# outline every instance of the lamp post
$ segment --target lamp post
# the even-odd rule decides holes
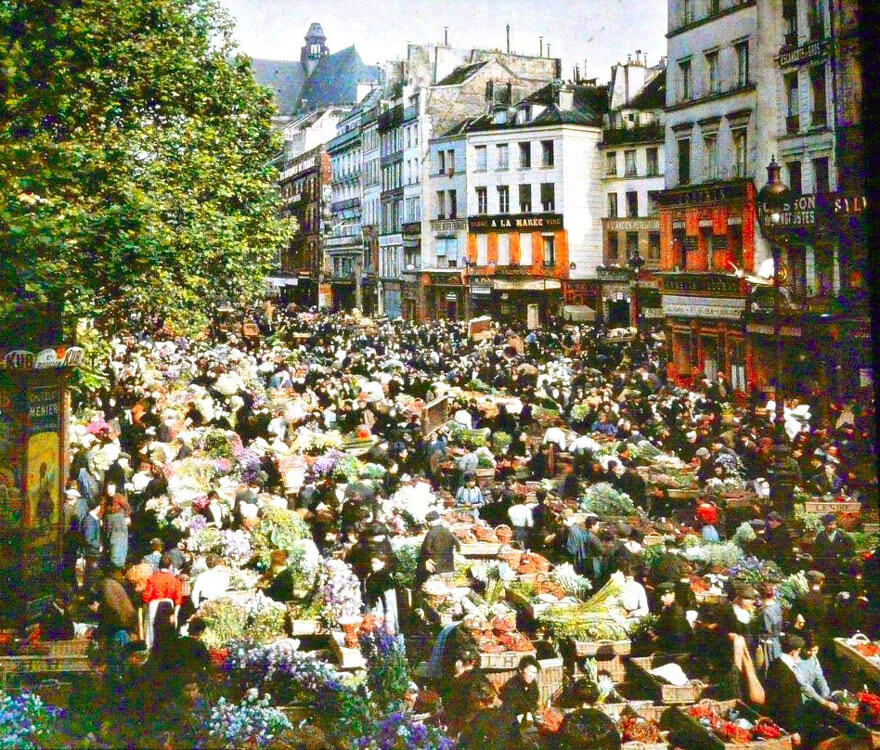
[[[775,361],[774,366],[775,435],[774,456],[770,485],[771,503],[779,509],[788,510],[792,507],[792,486],[793,475],[788,466],[788,447],[785,440],[784,423],[784,398],[782,386],[782,365],[783,351],[781,329],[781,283],[780,266],[782,245],[785,241],[783,222],[783,214],[788,208],[790,190],[780,179],[780,166],[773,156],[767,168],[768,181],[758,194],[759,224],[770,245],[773,262],[773,278],[774,300],[773,304]]]
[[[645,260],[641,257],[638,249],[636,248],[628,259],[627,264],[632,271],[634,282],[632,303],[633,307],[636,332],[637,337],[641,337],[641,332],[639,322],[639,318],[641,311],[638,303],[639,273],[641,269],[645,264]]]

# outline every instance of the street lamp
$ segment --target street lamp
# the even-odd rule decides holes
[[[633,306],[636,331],[636,335],[640,336],[639,316],[641,312],[638,303],[638,296],[639,272],[646,262],[640,255],[637,247],[628,258],[627,264],[633,273],[634,283],[632,304]]]
[[[771,479],[771,503],[778,508],[786,508],[791,505],[791,485],[793,477],[787,466],[788,451],[784,430],[784,400],[782,388],[782,365],[783,353],[781,329],[781,279],[780,270],[782,245],[786,240],[783,228],[784,211],[788,210],[791,189],[780,180],[780,166],[773,156],[767,168],[768,182],[758,193],[758,219],[762,230],[769,242],[773,261],[773,278],[774,300],[773,305],[775,358],[774,367],[775,433],[774,462]]]

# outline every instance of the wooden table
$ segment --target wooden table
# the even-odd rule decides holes
[[[867,675],[872,680],[880,684],[880,659],[872,659],[865,656],[847,642],[847,638],[834,638],[834,644],[835,652]]]

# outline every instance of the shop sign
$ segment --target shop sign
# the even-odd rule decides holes
[[[602,281],[627,281],[632,277],[632,273],[629,268],[615,267],[596,267],[597,278]]]
[[[37,353],[22,349],[13,350],[6,353],[0,361],[0,369],[15,371],[23,371],[77,367],[83,362],[84,350],[80,347],[72,346],[66,348],[62,347],[58,349],[46,348]]]
[[[829,222],[834,218],[860,216],[867,208],[868,202],[867,197],[863,195],[839,193],[826,193],[822,194],[809,194],[797,196],[787,203],[781,213],[781,226],[786,228],[801,229],[813,229],[825,222]],[[759,216],[763,217],[764,209],[763,204],[758,204]]]
[[[522,214],[514,215],[504,214],[502,215],[478,216],[468,217],[468,231],[474,233],[487,233],[494,232],[498,233],[540,231],[556,231],[564,229],[563,214]]]
[[[770,336],[775,334],[775,329],[773,325],[751,323],[747,325],[747,333],[753,333],[762,334]],[[802,336],[802,329],[797,327],[780,326],[780,334],[784,336],[797,337]]]
[[[802,195],[787,203],[781,213],[780,225],[784,227],[801,227],[814,226],[816,222],[816,195]],[[762,220],[766,210],[763,204],[759,204],[758,208],[759,216]]]
[[[662,319],[664,316],[664,312],[662,308],[644,308],[639,312],[643,318],[650,319]]]
[[[714,204],[723,204],[734,201],[743,201],[747,195],[747,182],[742,182],[708,187],[671,190],[665,191],[661,194],[659,204],[665,207],[677,207]]]
[[[499,290],[539,291],[544,291],[557,290],[561,289],[561,284],[559,280],[553,279],[514,279],[496,279],[494,282],[494,289]]]
[[[457,301],[457,294],[454,292],[450,292],[445,295],[445,299],[448,301]],[[408,298],[412,298],[414,296],[411,294],[404,295]]]
[[[606,219],[606,229],[610,231],[629,231],[660,230],[660,225],[659,219]]]
[[[780,67],[786,67],[810,61],[828,55],[828,40],[816,40],[810,42],[795,49],[784,52],[780,54],[775,58],[777,63]]]
[[[492,291],[492,286],[476,285],[471,286],[471,292],[473,295],[486,296],[491,295]]]
[[[619,299],[630,294],[631,288],[629,283],[609,283],[602,286],[602,297],[605,299]]]
[[[395,234],[379,236],[378,243],[380,247],[400,246],[403,242],[403,237],[401,233],[397,233]]]
[[[431,220],[431,226],[433,231],[438,232],[454,233],[466,229],[466,223],[464,219],[452,219],[450,220]]]
[[[745,308],[745,299],[737,299],[681,296],[677,295],[663,295],[662,300],[662,309],[665,316],[674,317],[740,320]]]

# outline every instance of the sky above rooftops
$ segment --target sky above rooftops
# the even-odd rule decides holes
[[[449,42],[453,47],[506,48],[505,24],[510,24],[511,52],[539,55],[539,37],[543,35],[546,55],[549,42],[550,56],[562,58],[564,79],[573,78],[573,65],[580,65],[581,76],[608,82],[611,65],[640,50],[648,56],[648,65],[656,65],[665,51],[667,0],[597,0],[529,2],[525,0],[385,0],[381,3],[347,0],[220,0],[236,21],[235,36],[243,52],[257,58],[298,60],[305,33],[312,21],[321,23],[331,52],[355,44],[364,62],[369,65],[404,57],[407,43],[443,42],[444,26],[448,26]]]

